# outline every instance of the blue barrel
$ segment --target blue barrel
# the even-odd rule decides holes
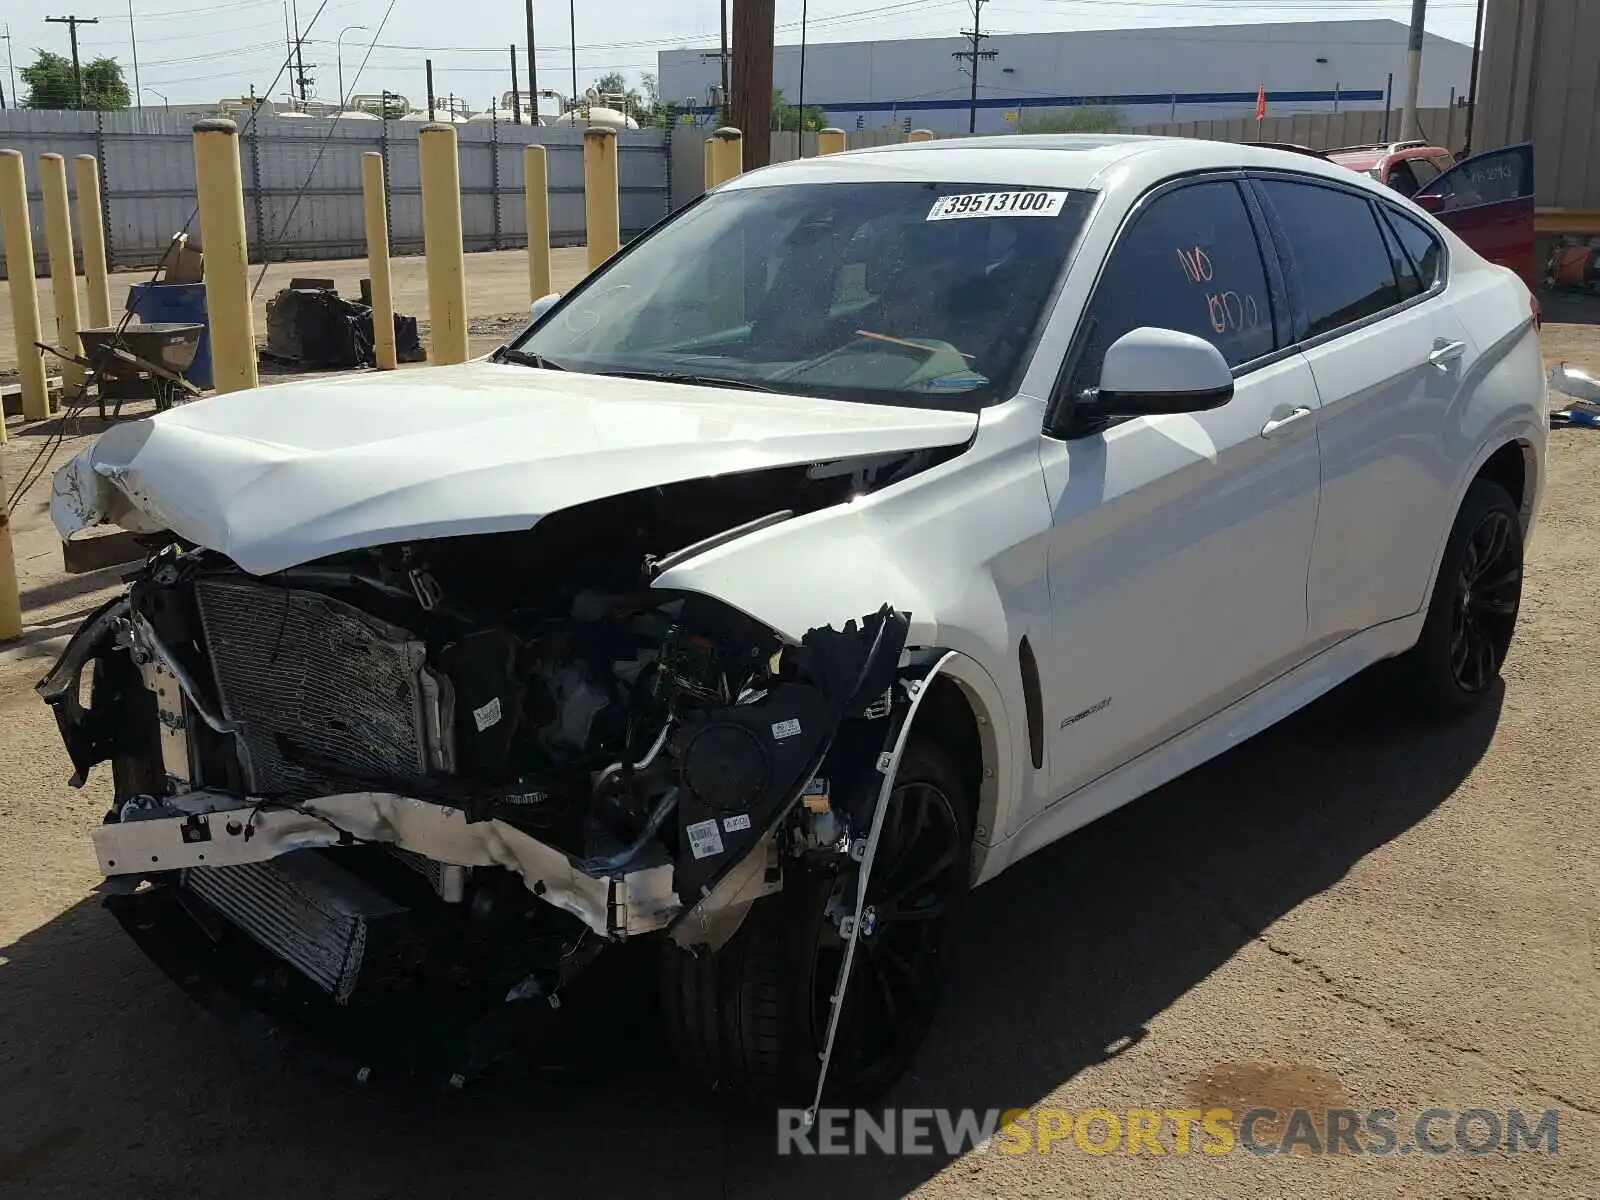
[[[137,283],[130,288],[128,307],[143,322],[184,322],[199,323],[204,326],[193,363],[184,374],[189,381],[202,388],[209,388],[214,384],[205,283]]]

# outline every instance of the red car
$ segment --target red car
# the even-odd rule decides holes
[[[1532,145],[1522,144],[1484,152],[1458,162],[1449,150],[1416,141],[1386,145],[1342,148],[1325,152],[1331,161],[1368,175],[1407,196],[1451,229],[1484,258],[1517,271],[1533,292],[1539,285],[1534,244],[1535,216]]]

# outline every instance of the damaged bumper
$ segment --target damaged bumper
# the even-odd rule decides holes
[[[312,798],[287,809],[259,799],[201,791],[171,797],[157,807],[124,807],[119,822],[100,826],[91,835],[99,867],[104,876],[141,878],[159,872],[225,868],[265,862],[297,851],[377,844],[408,851],[445,866],[506,868],[521,876],[533,894],[606,938],[620,938],[663,929],[680,910],[670,862],[602,877],[583,872],[566,855],[500,820],[469,822],[465,813],[430,801],[388,793],[360,793]]]

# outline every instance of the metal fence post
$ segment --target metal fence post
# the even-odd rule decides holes
[[[95,156],[97,163],[98,181],[105,256],[105,268],[108,273],[114,269],[114,252],[110,205],[109,182],[104,131],[104,113],[97,109],[95,139],[96,145]]]
[[[491,108],[491,139],[490,143],[491,163],[491,183],[493,218],[493,234],[492,241],[493,249],[497,251],[503,249],[502,238],[501,175],[500,169],[497,110]]]
[[[251,173],[250,184],[255,240],[262,262],[266,260],[269,245],[266,230],[263,190],[261,180],[261,161],[258,130],[259,106],[254,112],[249,123],[249,144]]]
[[[664,208],[666,214],[670,214],[673,207],[673,187],[674,165],[673,160],[674,132],[677,121],[677,107],[668,104],[664,113],[664,128],[663,147],[666,190]]]

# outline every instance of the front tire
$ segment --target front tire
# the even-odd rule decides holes
[[[1391,678],[1416,709],[1433,714],[1459,713],[1477,706],[1494,687],[1510,647],[1519,610],[1523,572],[1523,533],[1519,509],[1505,489],[1495,482],[1480,478],[1471,483],[1449,536],[1423,629],[1416,646],[1393,661]]]
[[[970,886],[972,797],[940,747],[915,736],[902,757],[867,898],[879,914],[876,927],[859,945],[829,1075],[829,1096],[861,1103],[883,1092],[904,1071],[928,1032],[948,981],[953,914]],[[825,1043],[830,997],[845,947],[827,913],[830,901],[854,905],[854,873],[833,877],[795,871],[781,892],[756,902],[737,934],[717,953],[696,958],[669,943],[663,947],[661,982],[668,1038],[678,1059],[694,1074],[763,1098],[809,1100]]]

